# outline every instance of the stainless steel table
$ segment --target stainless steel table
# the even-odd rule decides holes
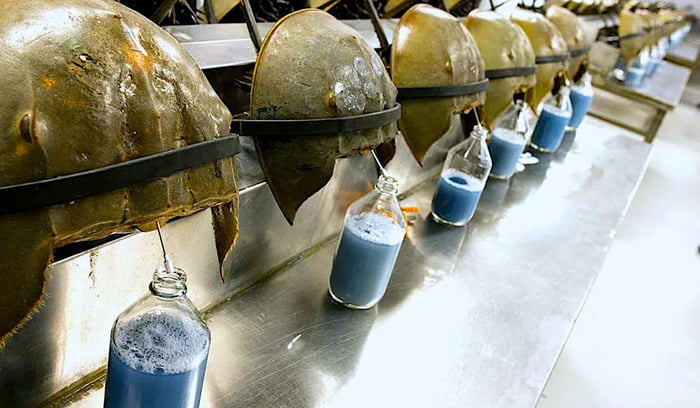
[[[684,66],[692,70],[697,66],[698,60],[700,57],[700,38],[692,37],[683,41],[673,52],[666,55],[665,59],[673,63]]]
[[[466,229],[439,226],[427,218],[435,180],[430,180],[401,204],[421,208],[404,244],[387,293],[376,309],[352,312],[329,302],[326,289],[334,243],[208,311],[213,340],[201,407],[448,407],[529,408],[535,405],[593,282],[646,167],[651,146],[588,117],[575,141],[570,134],[555,155],[541,155],[541,162],[507,181],[490,180],[474,218]],[[74,407],[100,407],[104,390],[96,386],[69,406]]]
[[[595,75],[593,83],[596,88],[595,96],[589,110],[589,114],[632,131],[642,134],[646,142],[651,143],[655,137],[666,113],[678,105],[691,74],[691,69],[662,60],[657,71],[644,81],[640,88],[630,88],[615,80]]]

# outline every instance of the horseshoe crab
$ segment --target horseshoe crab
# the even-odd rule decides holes
[[[19,0],[0,4],[0,37],[3,41],[0,82],[5,97],[0,100],[0,186],[8,186],[91,170],[229,135],[231,116],[189,54],[167,33],[143,16],[111,0]],[[0,342],[4,340],[37,309],[44,291],[46,272],[55,248],[73,242],[98,238],[132,226],[147,230],[155,228],[155,223],[210,207],[213,211],[219,257],[223,260],[233,246],[237,233],[238,196],[234,160],[227,158],[150,181],[90,197],[45,207],[0,215],[0,228],[6,236],[0,244],[0,275],[6,290],[0,301]]]
[[[414,6],[405,13],[395,29],[392,49],[391,68],[392,79],[401,92],[401,87],[431,87],[478,83],[485,79],[484,64],[475,41],[458,19],[443,11],[425,4],[419,4]],[[485,88],[470,94],[432,98],[401,99],[402,107],[402,116],[399,120],[399,127],[415,159],[422,165],[424,157],[431,146],[449,130],[452,115],[456,113],[467,113],[474,107],[483,105],[485,98]]]
[[[636,13],[644,22],[647,33],[646,38],[646,46],[650,49],[654,47],[661,39],[663,35],[662,26],[662,21],[660,16],[656,13],[648,10],[642,9],[637,9]]]
[[[568,49],[572,54],[568,66],[568,74],[576,82],[583,73],[581,68],[587,66],[588,52],[581,52],[593,45],[585,35],[585,27],[582,20],[572,12],[565,8],[555,5],[547,7],[546,16],[557,28],[565,39]]]
[[[541,102],[554,88],[556,78],[567,71],[568,65],[568,50],[566,41],[554,24],[541,14],[521,9],[516,9],[511,16],[511,20],[524,30],[531,44],[536,56],[535,60],[538,65],[535,87],[528,94],[528,102],[533,109],[537,110]]]
[[[645,23],[641,16],[628,9],[624,9],[620,12],[619,19],[619,28],[618,30],[620,38],[619,44],[621,54],[625,62],[629,63],[637,57],[646,45],[646,36],[644,35]]]
[[[275,24],[268,33],[258,54],[252,82],[250,110],[251,122],[268,120],[279,121],[286,120],[339,118],[372,114],[395,108],[397,91],[377,54],[357,32],[325,12],[315,9],[304,9],[288,15]],[[255,139],[256,149],[269,186],[285,218],[291,225],[297,211],[304,201],[324,186],[331,179],[336,159],[374,148],[393,139],[397,132],[395,118],[391,123],[355,131],[345,131],[317,134],[310,126],[307,131],[294,134],[259,135]],[[254,136],[241,129],[241,134]]]
[[[475,41],[485,63],[486,75],[490,80],[483,111],[485,124],[490,127],[499,114],[511,104],[515,94],[529,90],[535,83],[535,55],[531,45],[526,35],[522,29],[497,12],[482,10],[474,10],[467,17],[465,24]],[[506,75],[497,77],[489,77],[489,73],[505,72],[512,71]],[[526,68],[523,73],[521,68]]]

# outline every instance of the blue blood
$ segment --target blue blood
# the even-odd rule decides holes
[[[533,133],[531,143],[540,149],[548,152],[552,152],[556,151],[560,144],[571,117],[570,113],[559,109],[550,105],[545,105],[539,117]]]
[[[632,88],[640,87],[644,78],[645,70],[641,68],[630,67],[626,70],[625,77],[625,86]]]
[[[574,87],[571,92],[570,97],[572,105],[572,115],[569,123],[569,127],[576,129],[582,122],[588,110],[592,100],[593,96],[591,95],[587,95],[579,91]]]
[[[648,62],[648,63],[646,67],[646,75],[648,76],[652,74],[657,70],[660,63],[658,60],[653,59]]]
[[[139,408],[143,407],[194,408],[199,406],[209,347],[208,332],[194,321],[168,313],[152,313],[140,316],[115,329],[114,338],[110,344],[104,408]]]
[[[434,218],[439,221],[458,226],[466,224],[473,216],[483,189],[483,185],[482,181],[474,177],[458,171],[454,169],[448,169],[442,174],[432,201],[432,213]]]
[[[501,178],[507,178],[511,177],[515,170],[519,159],[525,147],[525,141],[523,136],[512,130],[500,128],[496,128],[492,133],[488,146],[492,161],[491,175]]]
[[[364,213],[357,216],[347,217],[334,259],[329,283],[331,296],[340,303],[353,308],[368,308],[373,306],[381,299],[385,292],[406,230],[385,215],[374,213]]]

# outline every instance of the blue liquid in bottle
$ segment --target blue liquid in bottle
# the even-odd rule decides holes
[[[151,312],[137,317],[115,328],[113,339],[110,344],[104,408],[195,408],[199,406],[209,346],[208,332],[193,321],[185,320],[178,316],[165,312]]]
[[[660,61],[656,60],[657,59],[653,59],[648,62],[646,69],[646,75],[648,76],[652,74],[657,70],[659,65],[660,65]]]
[[[544,105],[533,133],[531,143],[537,148],[546,152],[554,152],[559,146],[571,117],[570,113],[562,110],[550,105]]]
[[[405,228],[395,223],[393,219],[378,213],[365,213],[355,216],[350,216],[346,220],[333,263],[332,271],[330,277],[330,293],[335,301],[351,308],[364,309],[374,306],[382,297],[386,289],[405,234]]]
[[[512,130],[500,128],[497,128],[492,132],[488,147],[492,161],[492,167],[490,175],[499,178],[507,178],[511,177],[515,170],[519,159],[525,147],[525,138],[517,132]]]
[[[571,92],[570,95],[572,106],[572,115],[569,124],[570,127],[575,129],[581,124],[590,106],[593,96],[591,95],[587,95],[579,91],[574,87]]]
[[[473,216],[483,189],[483,184],[481,180],[458,171],[454,169],[448,169],[442,174],[435,194],[432,201],[432,215],[440,221],[447,224],[458,226],[466,224]]]
[[[624,83],[626,87],[635,88],[640,87],[644,79],[645,69],[632,66],[626,70],[625,75],[625,79]]]

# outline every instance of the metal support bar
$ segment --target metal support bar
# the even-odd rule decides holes
[[[250,4],[249,0],[242,0],[241,3],[243,7],[243,13],[246,25],[252,42],[256,50],[256,53],[260,51],[261,45],[262,44],[259,32],[257,26],[257,22],[254,13]]]
[[[380,18],[372,0],[364,0],[370,12],[370,16],[373,27],[379,41],[380,47],[382,51],[386,51],[390,49],[390,45],[385,33],[381,25]],[[379,53],[386,57],[384,62],[387,67],[390,63],[390,57],[386,56],[384,52]]]
[[[164,0],[160,5],[153,13],[151,16],[151,19],[158,24],[160,25],[167,15],[172,9],[177,2],[177,0]]]

